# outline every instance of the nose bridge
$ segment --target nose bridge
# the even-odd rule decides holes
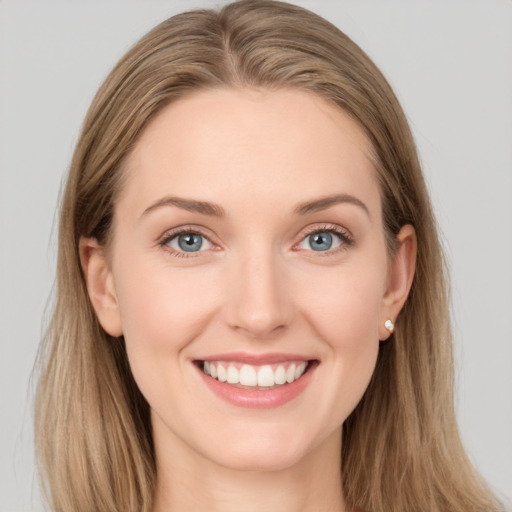
[[[228,321],[231,326],[254,337],[269,337],[288,325],[291,318],[292,306],[286,284],[286,277],[281,259],[268,241],[265,243],[253,243],[238,255],[232,274],[229,293],[229,306]]]

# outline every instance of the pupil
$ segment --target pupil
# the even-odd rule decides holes
[[[332,245],[332,236],[327,233],[317,233],[313,235],[312,234],[311,243],[312,248],[316,250],[323,251],[330,249]]]
[[[202,241],[200,236],[196,234],[187,234],[179,236],[179,245],[182,250],[189,252],[198,251],[202,245]]]

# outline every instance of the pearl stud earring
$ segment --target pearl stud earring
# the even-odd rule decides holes
[[[387,319],[384,325],[387,330],[391,333],[393,333],[394,329],[394,324],[391,320]]]

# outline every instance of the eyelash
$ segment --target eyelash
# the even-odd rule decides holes
[[[323,251],[307,251],[315,254],[315,256],[328,257],[346,250],[355,244],[353,237],[349,231],[338,226],[330,224],[324,224],[326,225],[316,226],[306,231],[301,238],[300,242],[293,247],[296,247],[306,239],[312,235],[319,233],[326,233],[333,234],[340,239],[340,246],[336,248]]]
[[[340,242],[340,246],[336,248],[323,251],[308,251],[316,254],[316,256],[327,257],[350,248],[354,243],[353,237],[348,230],[329,224],[317,226],[306,231],[302,236],[299,242],[294,245],[294,249],[305,240],[312,235],[319,233],[326,233],[333,234],[339,238]],[[215,245],[205,234],[195,228],[185,226],[166,233],[158,243],[159,246],[170,253],[173,257],[182,258],[190,258],[197,257],[202,251],[188,252],[175,250],[169,246],[169,243],[178,236],[187,234],[199,236],[207,240],[210,244]]]
[[[182,258],[190,258],[197,257],[199,253],[203,251],[192,252],[188,253],[184,251],[180,251],[176,250],[168,245],[173,239],[181,235],[187,234],[200,236],[206,240],[213,245],[215,245],[210,239],[210,238],[200,231],[195,228],[191,227],[183,226],[185,227],[178,228],[169,232],[166,232],[163,237],[159,243],[160,247],[169,252],[173,257]]]

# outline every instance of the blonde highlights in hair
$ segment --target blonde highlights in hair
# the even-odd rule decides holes
[[[396,323],[391,341],[381,346],[375,373],[363,398],[343,426],[342,471],[344,496],[348,505],[372,512],[451,511],[470,512],[498,510],[499,504],[470,466],[460,441],[454,415],[451,336],[444,266],[434,219],[410,129],[398,101],[384,77],[362,50],[337,28],[311,12],[289,4],[268,0],[243,0],[215,10],[197,10],[171,17],[149,32],[117,64],[99,90],[87,114],[71,164],[60,213],[56,295],[53,316],[40,352],[41,373],[36,402],[36,441],[42,475],[52,509],[59,512],[151,512],[156,473],[148,406],[132,378],[122,338],[110,338],[99,324],[89,300],[79,258],[79,237],[94,237],[104,246],[111,240],[114,205],[123,180],[123,164],[148,122],[170,102],[200,89],[247,87],[272,89],[296,88],[313,92],[347,112],[363,128],[371,143],[382,198],[384,226],[391,254],[394,249],[396,235],[404,224],[413,224],[418,238],[417,268],[411,293]]]

